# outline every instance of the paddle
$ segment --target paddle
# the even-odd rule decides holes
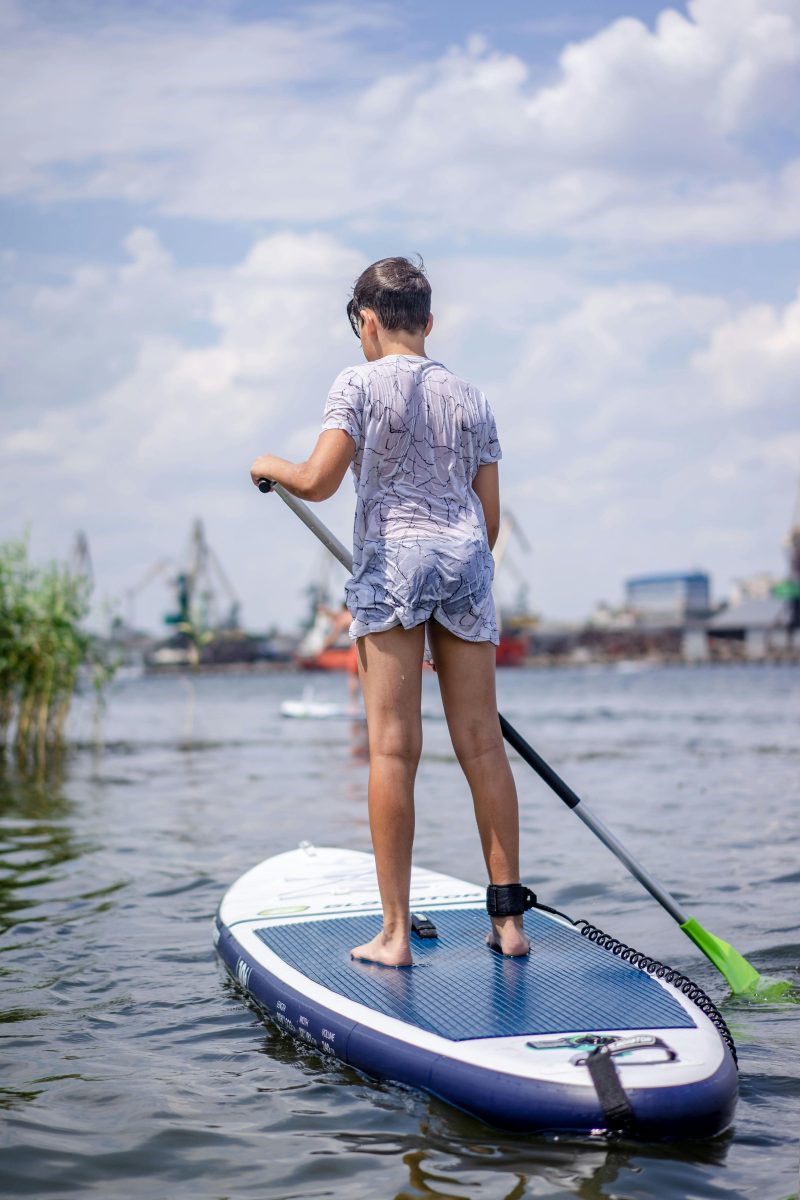
[[[724,940],[710,933],[694,918],[686,914],[674,898],[646,871],[549,765],[500,714],[501,729],[505,739],[523,759],[624,865],[678,924],[684,933],[691,939],[728,981],[734,994],[753,993],[766,982],[744,957]],[[278,484],[262,478],[258,485],[262,492],[274,491],[329,550],[348,571],[352,573],[352,555],[303,502]]]

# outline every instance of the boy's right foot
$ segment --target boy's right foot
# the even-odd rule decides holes
[[[509,957],[524,957],[530,953],[531,944],[522,927],[522,916],[510,916],[503,918],[490,918],[493,932],[486,937],[487,944],[495,951]]]
[[[413,962],[407,932],[398,936],[390,937],[383,930],[369,942],[351,950],[351,958],[361,961],[376,963],[380,965],[392,967],[405,967],[412,966]]]
[[[487,888],[487,911],[491,921],[493,932],[486,940],[492,950],[510,957],[522,957],[529,954],[531,946],[523,927],[523,913],[536,906],[536,896],[528,887],[520,883],[509,884],[490,884]]]

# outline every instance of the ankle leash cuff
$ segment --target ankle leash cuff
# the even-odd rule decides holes
[[[487,896],[486,903],[489,916],[494,917],[512,916],[521,914],[537,905],[536,895],[527,887],[521,883],[506,885],[488,885],[487,890]]]

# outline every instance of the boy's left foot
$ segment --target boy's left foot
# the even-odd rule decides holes
[[[412,966],[413,962],[407,933],[391,938],[382,931],[369,942],[351,950],[351,958],[360,961],[369,962],[391,967],[405,967]]]

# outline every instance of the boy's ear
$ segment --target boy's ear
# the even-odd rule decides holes
[[[361,310],[362,324],[365,333],[372,338],[376,336],[378,328],[378,321],[375,312],[371,309],[365,308]]]
[[[432,313],[430,313],[425,327],[424,334],[425,337],[428,337],[431,331],[433,326],[434,318]]]

